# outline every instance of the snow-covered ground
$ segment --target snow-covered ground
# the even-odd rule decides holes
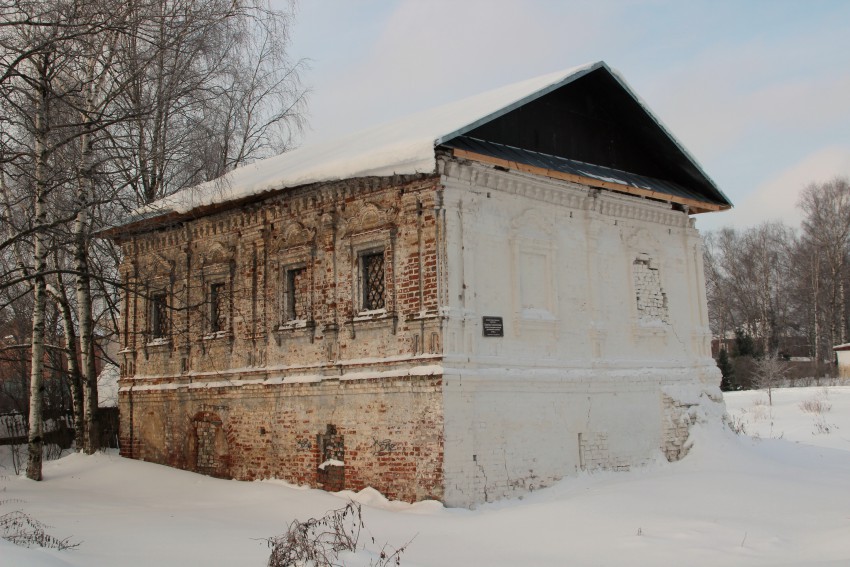
[[[635,566],[850,565],[850,387],[775,389],[771,408],[763,391],[727,394],[727,408],[734,425],[753,437],[733,434],[716,426],[701,426],[693,433],[694,447],[687,458],[676,464],[661,462],[633,472],[585,474],[519,499],[484,505],[475,510],[446,509],[434,501],[412,505],[388,502],[374,492],[329,494],[272,481],[250,483],[219,480],[156,465],[123,459],[112,452],[88,457],[77,454],[44,464],[44,482],[38,483],[7,473],[0,483],[0,514],[19,508],[51,526],[51,535],[81,542],[78,548],[64,551],[19,548],[0,539],[0,566],[263,566],[270,552],[262,539],[282,533],[291,520],[319,516],[353,498],[362,502],[366,530],[360,540],[376,552],[385,541],[397,546],[414,539],[402,557],[402,566],[628,565]],[[367,565],[371,556],[363,552],[346,560],[347,565]]]

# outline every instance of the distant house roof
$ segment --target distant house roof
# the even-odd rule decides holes
[[[837,352],[840,351],[850,351],[850,343],[843,343],[845,344],[838,345],[833,347],[833,350]]]
[[[596,180],[598,186],[688,205],[693,213],[730,208],[731,203],[678,141],[673,137],[618,74],[601,61],[523,81],[320,144],[306,146],[237,169],[216,180],[183,190],[138,210],[123,223],[124,230],[165,216],[177,219],[194,212],[306,184],[360,177],[435,173],[437,148],[443,147],[462,157],[502,165],[523,164],[528,171],[565,179]],[[114,229],[105,233],[124,232]]]

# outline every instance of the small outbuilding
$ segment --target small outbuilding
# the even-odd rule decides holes
[[[692,215],[730,208],[729,200],[616,73],[600,62],[526,81],[325,144],[303,148],[238,169],[218,180],[156,202],[108,233],[122,248],[121,276],[128,291],[123,301],[120,402],[122,455],[235,479],[277,478],[332,490],[374,487],[390,497],[404,500],[438,499],[451,506],[464,506],[522,494],[583,470],[625,470],[663,456],[672,461],[684,456],[697,405],[721,403],[719,373],[711,357],[701,243]]]
[[[839,377],[843,379],[850,378],[850,342],[832,347],[836,355],[838,371]]]

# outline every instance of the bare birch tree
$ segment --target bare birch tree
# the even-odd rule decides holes
[[[31,295],[33,303],[30,354],[30,478],[41,478],[42,417],[47,299],[59,306],[55,329],[63,333],[69,374],[74,378],[74,411],[78,421],[77,442],[80,449],[91,453],[98,447],[96,349],[95,291],[113,307],[114,283],[104,273],[114,274],[117,255],[108,245],[93,247],[93,235],[126,209],[221,174],[248,161],[286,149],[301,125],[305,96],[297,75],[303,63],[290,64],[285,57],[289,14],[241,0],[92,0],[1,0],[0,9],[0,204],[5,225],[0,232],[0,289],[10,302],[21,284]],[[105,321],[115,327],[116,315],[106,313]]]
[[[50,197],[54,189],[50,165],[54,150],[51,120],[53,95],[50,85],[58,67],[55,53],[48,41],[48,46],[19,65],[16,75],[27,88],[5,93],[5,101],[18,108],[27,110],[31,118],[25,130],[20,133],[30,138],[30,150],[23,160],[32,174],[23,180],[31,190],[32,219],[31,232],[32,236],[31,265],[19,266],[19,272],[28,274],[33,296],[33,312],[30,345],[30,393],[27,477],[37,481],[42,479],[43,422],[42,418],[45,347],[45,313],[47,286],[47,259],[49,252],[48,234]],[[36,43],[41,41],[41,33],[34,33]],[[20,44],[25,44],[27,37],[19,38]],[[47,29],[48,36],[56,31]],[[4,42],[4,48],[8,46],[10,42]]]
[[[786,335],[794,326],[791,316],[791,287],[787,274],[791,267],[791,247],[795,240],[793,231],[782,223],[773,222],[740,231],[728,228],[707,236],[704,256],[705,260],[710,314],[713,330],[723,332],[740,329],[758,340],[759,352],[766,353],[776,348],[780,337]]]
[[[798,205],[805,214],[802,224],[803,240],[808,244],[809,265],[800,267],[811,276],[810,296],[815,308],[812,313],[813,342],[819,354],[829,352],[834,345],[846,342],[848,337],[846,286],[850,262],[850,181],[844,178],[837,178],[824,183],[808,185],[803,191]]]
[[[134,189],[135,205],[146,204],[180,189],[213,179],[232,169],[255,159],[282,152],[289,148],[292,136],[302,127],[306,92],[301,86],[299,74],[305,62],[290,62],[286,55],[291,15],[247,0],[156,0],[137,6],[134,13],[134,28],[122,53],[122,64],[132,84],[125,93],[124,104],[135,119],[125,122],[115,133],[115,151],[119,152],[126,183]]]

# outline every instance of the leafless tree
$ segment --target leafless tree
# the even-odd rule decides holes
[[[135,119],[123,123],[114,133],[114,151],[119,154],[124,181],[134,190],[134,206],[145,204],[183,188],[207,181],[249,161],[288,149],[293,134],[298,132],[302,124],[306,92],[301,86],[299,77],[304,61],[292,63],[286,57],[290,13],[272,10],[249,0],[153,0],[135,6],[134,28],[122,53],[122,66],[131,82],[122,102]]]
[[[116,0],[0,0],[0,215],[0,300],[6,305],[29,293],[33,304],[30,343],[30,478],[41,478],[41,413],[47,332],[62,333],[68,374],[74,378],[74,408],[82,428],[77,435],[78,447],[90,453],[97,448],[96,329],[99,321],[114,329],[116,251],[107,243],[96,243],[92,236],[124,211],[188,185],[207,180],[251,160],[286,148],[300,126],[305,96],[297,75],[303,63],[288,64],[285,53],[289,15],[246,0],[140,0],[127,3]],[[46,319],[48,304],[53,306],[54,317]]]
[[[775,349],[780,338],[788,333],[795,325],[790,315],[790,288],[788,274],[791,269],[791,247],[795,240],[792,229],[780,223],[773,222],[740,231],[728,228],[707,236],[704,254],[709,306],[713,331],[724,336],[727,331],[739,329],[757,339],[760,352],[766,352]]]
[[[848,331],[846,283],[850,266],[850,182],[845,178],[837,178],[824,183],[808,185],[803,191],[798,205],[804,213],[802,228],[804,250],[801,255],[804,264],[800,266],[800,273],[806,275],[808,280],[807,290],[808,300],[813,307],[810,312],[810,324],[813,344],[818,361],[826,353],[831,351],[830,347],[847,341]]]
[[[21,33],[5,34],[3,38],[3,54],[14,59],[32,43],[44,45],[42,49],[21,62],[11,61],[6,65],[16,65],[16,70],[3,87],[4,102],[12,108],[20,111],[15,122],[7,119],[7,134],[12,130],[30,143],[14,145],[14,151],[21,153],[17,162],[11,162],[19,173],[26,172],[19,180],[29,191],[33,213],[31,229],[32,238],[31,265],[18,266],[20,272],[28,275],[33,295],[33,314],[31,336],[29,439],[27,477],[40,481],[43,444],[43,422],[42,418],[44,366],[45,313],[47,289],[47,259],[49,251],[50,200],[56,186],[51,166],[58,134],[51,123],[55,100],[51,86],[62,66],[61,58],[56,55],[54,38],[57,34],[56,26],[23,26],[3,30],[20,30]],[[11,204],[20,200],[6,196],[5,201]],[[17,88],[7,88],[14,83]],[[5,217],[11,219],[11,213]]]
[[[786,378],[788,373],[788,366],[786,362],[780,358],[776,352],[772,352],[755,361],[755,367],[753,375],[753,382],[759,389],[763,389],[767,392],[770,406],[772,406],[772,395],[773,389],[781,386]]]

